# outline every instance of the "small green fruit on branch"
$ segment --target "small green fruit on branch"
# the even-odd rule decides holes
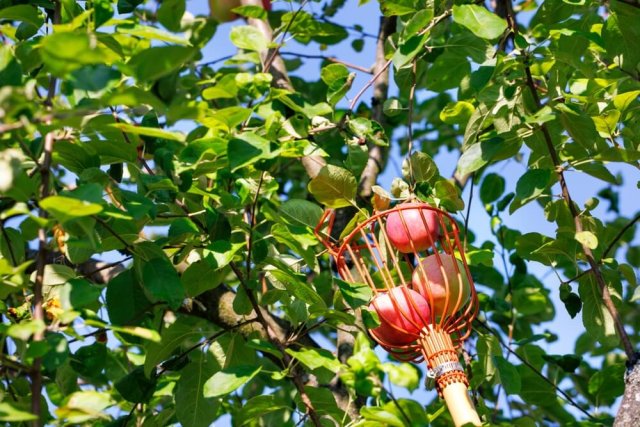
[[[378,293],[369,305],[369,310],[376,311],[381,324],[370,332],[381,342],[391,346],[402,346],[416,341],[422,328],[431,321],[431,311],[429,305],[423,296],[405,286],[397,286],[388,292]]]
[[[241,0],[209,0],[210,12],[210,16],[219,23],[231,22],[239,18],[239,16],[231,11],[234,9],[241,6]],[[271,0],[262,0],[262,5],[265,10],[270,11],[271,9]]]
[[[437,213],[435,211],[425,208],[423,203],[410,203],[402,206],[415,206],[415,208],[405,209],[399,211],[395,211],[388,215],[386,222],[386,231],[390,241],[393,246],[403,253],[412,253],[415,247],[415,251],[422,251],[428,249],[437,241],[439,234],[439,222]]]
[[[471,292],[470,283],[463,263],[451,255],[445,254],[432,254],[421,261],[421,266],[416,267],[412,276],[412,287],[431,304],[436,316],[451,315],[469,302]],[[438,261],[438,255],[442,263],[442,267]]]

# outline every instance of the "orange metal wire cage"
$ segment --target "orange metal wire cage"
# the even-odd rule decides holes
[[[471,332],[471,323],[478,311],[478,302],[474,284],[471,278],[455,220],[447,213],[424,203],[407,202],[388,210],[374,212],[337,241],[331,237],[336,217],[334,209],[325,211],[315,231],[336,262],[338,272],[343,280],[353,283],[365,283],[375,292],[369,308],[377,311],[381,321],[394,329],[392,336],[406,337],[401,343],[376,329],[370,330],[371,336],[395,358],[402,361],[426,361],[440,394],[448,384],[458,382],[467,386],[468,382],[458,358],[457,350]],[[383,311],[377,302],[384,295],[392,303],[395,316],[401,316],[401,320],[385,319]],[[425,312],[423,296],[431,309]],[[412,290],[391,291],[398,287]],[[398,245],[398,237],[406,239]]]

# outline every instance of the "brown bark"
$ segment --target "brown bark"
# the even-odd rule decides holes
[[[614,422],[614,427],[640,426],[640,363],[636,363],[630,371],[625,379],[625,392],[619,409]]]

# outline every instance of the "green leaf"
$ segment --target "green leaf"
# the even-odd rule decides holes
[[[38,417],[30,412],[19,408],[15,406],[8,402],[0,402],[0,421],[7,422],[12,422],[12,423],[33,421],[38,419]]]
[[[252,26],[246,25],[241,26],[235,26],[231,29],[230,36],[231,42],[238,48],[252,51],[261,52],[268,48],[269,42],[260,30]]]
[[[322,367],[327,369],[332,372],[337,374],[343,366],[334,354],[327,350],[323,349],[309,349],[304,349],[297,351],[290,349],[286,349],[287,353],[292,356],[310,369],[315,370]]]
[[[182,46],[171,45],[167,46],[160,46],[148,48],[141,51],[131,58],[128,64],[134,72],[136,79],[143,81],[154,81],[159,79],[186,65],[196,55],[197,50],[193,48]]]
[[[380,0],[380,8],[384,16],[401,16],[417,12],[413,0]]]
[[[575,233],[575,239],[581,244],[593,250],[598,247],[598,239],[595,234],[589,231],[584,231]]]
[[[437,166],[432,157],[425,153],[421,152],[414,152],[410,158],[404,160],[402,166],[403,177],[407,180],[411,180],[411,176],[417,182],[432,182],[434,177],[439,177],[439,171]]]
[[[132,270],[128,269],[111,279],[107,285],[106,300],[107,302],[106,307],[111,323],[117,325],[128,325],[141,323],[145,311],[151,307],[151,303],[147,298],[143,290],[135,278]]]
[[[494,363],[497,369],[500,382],[503,386],[506,393],[509,394],[519,394],[521,390],[521,380],[517,368],[501,356],[494,355],[493,358]]]
[[[44,23],[44,17],[38,8],[32,5],[25,4],[11,6],[0,9],[0,20],[4,19],[9,20],[24,22],[38,28]]]
[[[355,198],[357,190],[357,182],[354,176],[348,170],[332,165],[326,165],[320,171],[316,177],[312,179],[308,186],[309,192],[321,203],[331,208],[337,208],[355,205]]]
[[[434,197],[437,204],[452,212],[463,210],[465,205],[461,197],[460,190],[457,186],[447,179],[440,179],[435,183],[434,190]]]
[[[602,37],[607,55],[624,70],[630,73],[634,76],[638,77],[638,65],[640,62],[640,52],[637,48],[636,44],[640,36],[640,30],[636,24],[640,18],[640,13],[637,7],[631,4],[627,4],[622,1],[612,1],[608,18],[606,21],[602,31]]]
[[[78,218],[99,214],[104,209],[101,205],[63,196],[50,196],[40,201],[40,207],[48,212],[62,223]]]
[[[361,307],[366,304],[368,304],[372,297],[373,292],[367,283],[350,283],[337,278],[333,278],[338,287],[344,299],[351,308],[355,309]]]
[[[458,101],[454,103],[448,103],[442,110],[439,115],[440,120],[448,124],[454,124],[463,125],[467,123],[471,117],[475,109],[475,107],[471,103],[464,101]]]
[[[506,187],[506,183],[505,179],[501,176],[494,173],[490,173],[485,176],[482,183],[480,190],[480,197],[481,201],[485,204],[495,202],[504,192]]]
[[[140,135],[149,137],[154,138],[158,138],[181,142],[185,142],[185,137],[183,133],[169,131],[158,128],[151,127],[137,126],[126,123],[115,123],[109,126],[111,126],[129,134]]]
[[[510,207],[510,213],[512,213],[518,208],[546,193],[551,183],[553,172],[549,169],[529,169],[519,178],[516,187],[516,197]]]
[[[293,225],[302,225],[314,229],[318,224],[322,215],[323,211],[317,204],[301,199],[290,199],[281,204],[279,211],[285,221]]]
[[[407,363],[382,363],[382,369],[389,377],[391,383],[400,387],[406,388],[411,391],[416,390],[420,385],[420,372],[414,365]]]
[[[272,157],[269,140],[261,137],[253,133],[246,132],[239,135],[228,142],[228,151],[229,165],[232,172],[255,163],[260,160]]]
[[[162,362],[168,359],[173,353],[177,349],[183,346],[188,346],[200,341],[203,336],[212,334],[213,330],[207,323],[194,317],[185,316],[181,316],[171,325],[162,331],[162,340],[158,343],[151,342],[146,345],[146,356],[144,364],[144,373],[148,378],[155,368]]]
[[[503,19],[492,13],[483,6],[469,4],[465,5],[453,5],[453,20],[458,24],[468,29],[479,37],[490,40],[496,39],[502,35],[507,28],[507,22]]]
[[[67,422],[74,424],[80,424],[92,420],[102,419],[106,418],[104,411],[106,409],[114,403],[108,393],[88,390],[76,392],[72,394],[65,399],[64,404],[55,410],[56,415]]]
[[[164,0],[160,5],[157,11],[157,16],[158,20],[164,27],[173,32],[179,32],[181,28],[181,21],[186,9],[186,0]]]
[[[143,367],[141,366],[136,368],[117,381],[114,386],[123,398],[128,401],[134,403],[145,403],[149,401],[153,395],[157,384],[157,376],[153,375],[149,378],[145,375]]]
[[[617,363],[596,372],[589,380],[588,385],[588,391],[603,401],[603,404],[612,404],[616,398],[620,396],[624,393],[625,387],[624,376],[625,378],[625,366],[621,363]]]
[[[374,121],[361,117],[356,118],[348,121],[349,130],[358,138],[371,142],[379,146],[389,146],[389,141],[384,130],[380,124]]]
[[[389,117],[394,117],[402,113],[407,110],[401,103],[397,98],[389,98],[384,102],[383,109],[385,115]]]
[[[321,73],[321,78],[328,87],[327,96],[327,102],[332,105],[337,104],[346,94],[350,88],[355,74],[348,71],[347,67],[341,64],[330,64],[322,68]]]
[[[605,345],[616,345],[618,341],[613,319],[611,315],[604,305],[601,294],[592,273],[583,277],[579,282],[579,294],[583,304],[582,313],[582,320],[588,334],[594,339]]]
[[[516,367],[520,375],[521,381],[521,390],[519,394],[522,399],[529,404],[545,406],[556,399],[555,390],[552,385],[548,383],[526,365],[520,365]]]
[[[429,38],[429,34],[416,35],[401,43],[395,51],[393,57],[392,56],[394,66],[397,70],[405,66],[415,59],[417,55],[425,51],[424,45]]]
[[[240,425],[245,425],[254,421],[270,413],[284,409],[288,409],[288,407],[285,403],[280,401],[273,395],[258,395],[246,401],[243,406],[242,410],[238,416],[233,419],[238,421]]]
[[[81,32],[77,33],[71,32],[60,32],[49,35],[42,40],[40,50],[43,62],[53,73],[59,76],[63,76],[69,72],[79,68],[84,65],[95,64],[100,64],[115,58],[113,52],[111,53],[99,44],[93,35]]]
[[[204,385],[204,397],[216,397],[225,395],[231,393],[248,382],[261,371],[262,367],[244,366],[236,366],[234,367],[227,368],[215,373],[212,377],[207,380]]]
[[[569,315],[573,318],[579,313],[582,308],[582,301],[576,293],[572,292],[569,284],[562,284],[559,291],[561,300],[564,304],[567,311]]]
[[[425,78],[427,88],[432,91],[439,92],[458,87],[464,79],[468,78],[471,71],[471,67],[469,62],[466,57],[461,56],[453,52],[446,51],[441,55],[439,55],[431,66],[427,69]]]
[[[158,301],[167,303],[174,310],[180,307],[185,296],[184,288],[176,270],[169,260],[165,258],[154,258],[144,263],[142,275],[145,289]]]
[[[0,47],[0,81],[2,81],[5,86],[20,86],[22,82],[22,69],[15,56],[13,50],[6,44]]]
[[[200,261],[193,263],[182,273],[181,278],[186,295],[193,298],[208,290],[214,289],[222,283],[228,273],[228,269],[222,268],[216,268],[206,261]]]
[[[207,427],[211,425],[217,416],[220,405],[218,399],[205,398],[204,393],[204,384],[214,373],[220,369],[220,365],[209,352],[205,353],[195,352],[192,359],[186,367],[181,370],[180,378],[177,383],[175,392],[176,410],[176,416],[181,425],[188,427]]]
[[[464,175],[469,174],[478,170],[484,166],[493,162],[498,159],[507,158],[517,154],[522,144],[522,140],[518,138],[513,138],[506,140],[500,137],[495,137],[489,139],[467,145],[458,161],[457,169],[460,174]]]

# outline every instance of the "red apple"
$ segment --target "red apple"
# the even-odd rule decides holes
[[[241,0],[209,0],[210,12],[210,16],[215,20],[221,23],[232,21],[239,18],[239,16],[231,12],[233,9],[241,6]],[[270,11],[271,9],[271,0],[262,0],[262,5],[265,10]]]
[[[394,287],[391,291],[377,294],[369,305],[369,309],[377,312],[381,325],[371,331],[375,337],[385,344],[398,346],[409,344],[417,339],[423,326],[431,322],[431,312],[428,304],[424,297],[417,292],[405,286]]]
[[[458,310],[469,301],[471,293],[470,283],[463,263],[459,260],[448,254],[439,254],[442,266],[438,263],[437,254],[432,254],[421,261],[422,269],[416,267],[412,276],[412,288],[417,291],[431,304],[436,316],[440,316],[443,314],[450,315]],[[450,295],[445,313],[445,306],[447,295]],[[459,270],[460,276],[457,275]]]
[[[437,213],[435,211],[425,208],[423,203],[410,203],[402,206],[415,206],[414,208],[406,209],[393,212],[387,216],[386,225],[386,231],[390,241],[393,246],[403,253],[409,253],[413,251],[411,244],[412,241],[416,251],[422,251],[428,248],[437,240],[439,233],[439,221]]]

